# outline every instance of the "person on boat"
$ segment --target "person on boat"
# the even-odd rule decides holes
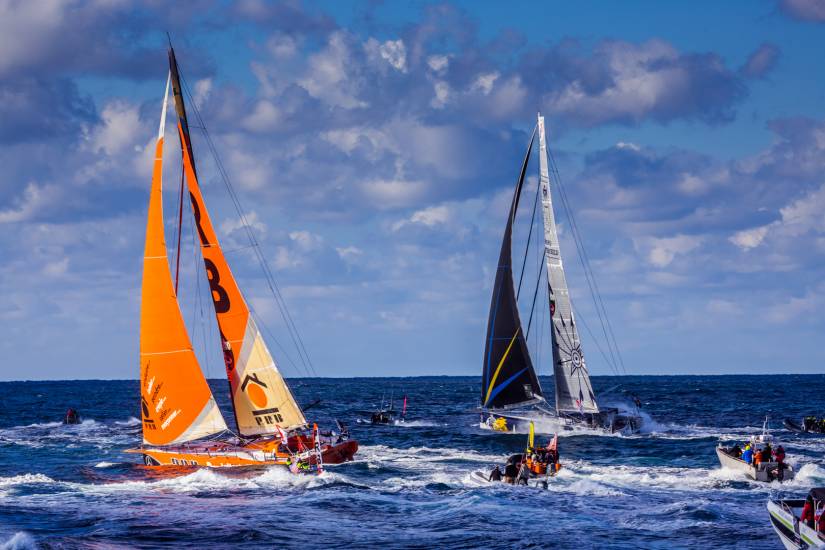
[[[488,481],[501,481],[502,479],[502,473],[499,466],[497,464],[490,474],[488,478]]]
[[[748,464],[751,464],[753,460],[753,452],[750,444],[746,444],[746,445],[743,452],[742,451],[741,459]]]
[[[530,470],[525,460],[520,464],[516,485],[523,485],[528,486],[528,480],[530,476]]]
[[[66,413],[64,420],[64,424],[80,424],[80,417],[78,412],[74,408],[69,408]]]
[[[776,449],[773,452],[773,460],[779,464],[780,468],[784,468],[784,462],[786,454],[784,449],[782,445],[778,445]]]
[[[819,502],[813,514],[814,518],[813,522],[816,530],[821,533],[825,533],[825,502]]]
[[[772,452],[773,450],[770,443],[766,443],[764,447],[761,452],[761,462],[766,463],[771,462],[773,454]]]
[[[814,505],[813,500],[810,494],[807,497],[800,516],[800,521],[808,526],[808,527],[813,528],[814,526]]]
[[[514,484],[517,476],[519,472],[517,465],[513,461],[508,461],[505,467],[504,474],[504,482],[510,484]]]
[[[730,455],[736,458],[741,458],[742,456],[742,450],[738,443],[737,443],[731,448],[730,453]]]

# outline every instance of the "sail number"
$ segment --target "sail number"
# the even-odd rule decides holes
[[[216,313],[220,314],[229,311],[230,307],[230,300],[227,292],[220,284],[220,273],[213,261],[204,256],[204,262],[210,287]],[[193,193],[189,193],[195,221],[201,243],[203,247],[210,246],[201,223],[201,211],[198,202]]]
[[[204,262],[210,287],[216,313],[220,314],[229,311],[230,307],[230,300],[227,292],[220,284],[220,276],[217,268],[212,260],[204,257]]]

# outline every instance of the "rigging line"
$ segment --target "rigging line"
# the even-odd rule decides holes
[[[597,281],[579,230],[578,225],[566,194],[566,190],[563,185],[556,163],[551,151],[548,150],[549,155],[552,162],[554,173],[558,182],[568,218],[574,231],[574,237],[577,242],[577,247],[581,245],[581,249],[583,260],[583,265],[588,273],[595,289],[594,303],[598,299],[597,311],[604,333],[606,324],[610,337],[606,335],[607,344],[612,356],[615,348],[615,354],[618,358],[618,362],[625,374],[627,374],[625,365],[616,340],[605,304],[599,289]],[[602,308],[599,313],[599,306]]]
[[[298,353],[299,357],[305,368],[317,377],[315,369],[299,331],[270,269],[261,251],[255,236],[241,206],[239,198],[235,192],[228,174],[221,160],[210,134],[202,118],[186,81],[181,74],[181,81],[185,92],[190,99],[196,117],[202,127],[202,131],[222,179],[244,228],[248,238],[254,246],[257,258],[264,274],[267,284],[278,306],[280,313]]]
[[[606,310],[597,285],[595,279],[583,241],[565,190],[552,153],[548,147],[548,154],[561,199],[570,225],[580,262],[598,314],[608,349],[613,361],[619,364],[616,360],[618,353],[618,348],[615,341],[615,335],[612,342],[608,332],[612,334],[612,328],[608,331],[609,321]],[[617,351],[614,355],[614,346]]]
[[[585,319],[578,310],[574,308],[575,313],[579,320],[585,328],[587,332],[593,341],[596,347],[600,353],[615,375],[622,375],[616,365],[611,362],[603,350],[598,341],[591,330]]]
[[[537,187],[534,202],[531,218],[531,222],[525,251],[516,296],[516,301],[519,298],[527,259],[529,253],[533,230],[535,222],[539,193],[540,185],[537,184]]]
[[[195,239],[195,223],[194,218],[190,218],[190,230],[194,260],[194,274],[196,282],[195,301],[200,313],[200,323],[202,343],[202,356],[205,363],[207,380],[212,374],[211,362],[209,358],[208,347],[207,324],[201,292],[201,271],[197,269],[198,263],[203,261],[199,244]]]
[[[540,369],[541,363],[541,356],[544,345],[544,341],[546,337],[545,330],[545,323],[547,312],[549,308],[543,307],[541,309],[542,311],[539,332],[537,355],[537,359]],[[543,299],[543,304],[547,304],[547,286],[543,285],[542,297]]]
[[[300,358],[309,375],[310,370],[317,378],[314,367],[295,323],[277,284],[262,253],[261,249],[241,206],[239,198],[235,192],[228,174],[218,154],[214,144],[184,79],[183,84],[187,94],[192,101],[193,111],[203,127],[203,133],[227,189],[250,242],[254,245],[256,256],[263,271],[269,287],[277,303],[279,310]]]
[[[592,297],[611,359],[607,357],[583,317],[581,319],[600,352],[616,376],[621,374],[622,369],[626,375],[623,363],[617,362],[616,358],[621,358],[604,305],[584,244],[564,187],[552,154],[548,149],[548,154],[552,162],[553,175],[556,179],[565,211],[571,226],[571,230],[577,250]],[[574,309],[577,316],[579,311]],[[613,338],[611,347],[611,336]]]
[[[178,200],[177,229],[177,250],[176,259],[175,282],[175,293],[177,296],[178,290],[179,277],[180,269],[181,243],[183,207],[184,179],[183,149],[181,149],[181,163],[180,184],[180,188]]]
[[[297,372],[301,373],[301,369],[296,364],[292,357],[281,343],[270,330],[261,317],[257,314],[256,310],[250,309],[254,316],[256,324],[259,324],[264,330],[272,341],[274,341],[276,345],[288,362]]]
[[[534,313],[537,295],[541,280],[542,273],[544,264],[542,262],[538,275],[535,288],[534,293],[531,309],[530,318],[529,316],[528,326],[527,330],[525,334],[525,342],[529,337],[529,335]]]

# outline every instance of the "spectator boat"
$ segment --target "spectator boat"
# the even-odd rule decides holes
[[[795,550],[825,548],[825,533],[801,521],[802,510],[808,500],[815,511],[819,507],[825,507],[825,488],[812,488],[806,499],[772,499],[768,501],[767,506],[773,528],[787,550]]]

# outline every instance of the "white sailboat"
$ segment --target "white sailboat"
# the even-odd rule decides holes
[[[566,280],[560,249],[553,206],[543,117],[539,113],[537,124],[524,159],[514,193],[504,234],[492,296],[485,347],[482,381],[481,404],[482,412],[481,427],[501,431],[525,430],[531,421],[540,433],[551,433],[567,429],[590,429],[602,431],[631,433],[640,430],[642,419],[637,413],[599,406],[590,381]],[[546,267],[548,302],[555,391],[555,404],[551,409],[543,394],[527,343],[530,327],[529,323],[527,334],[523,331],[518,309],[518,298],[514,283],[512,261],[512,233],[526,172],[537,132],[539,140],[539,177],[544,229],[543,267]]]

